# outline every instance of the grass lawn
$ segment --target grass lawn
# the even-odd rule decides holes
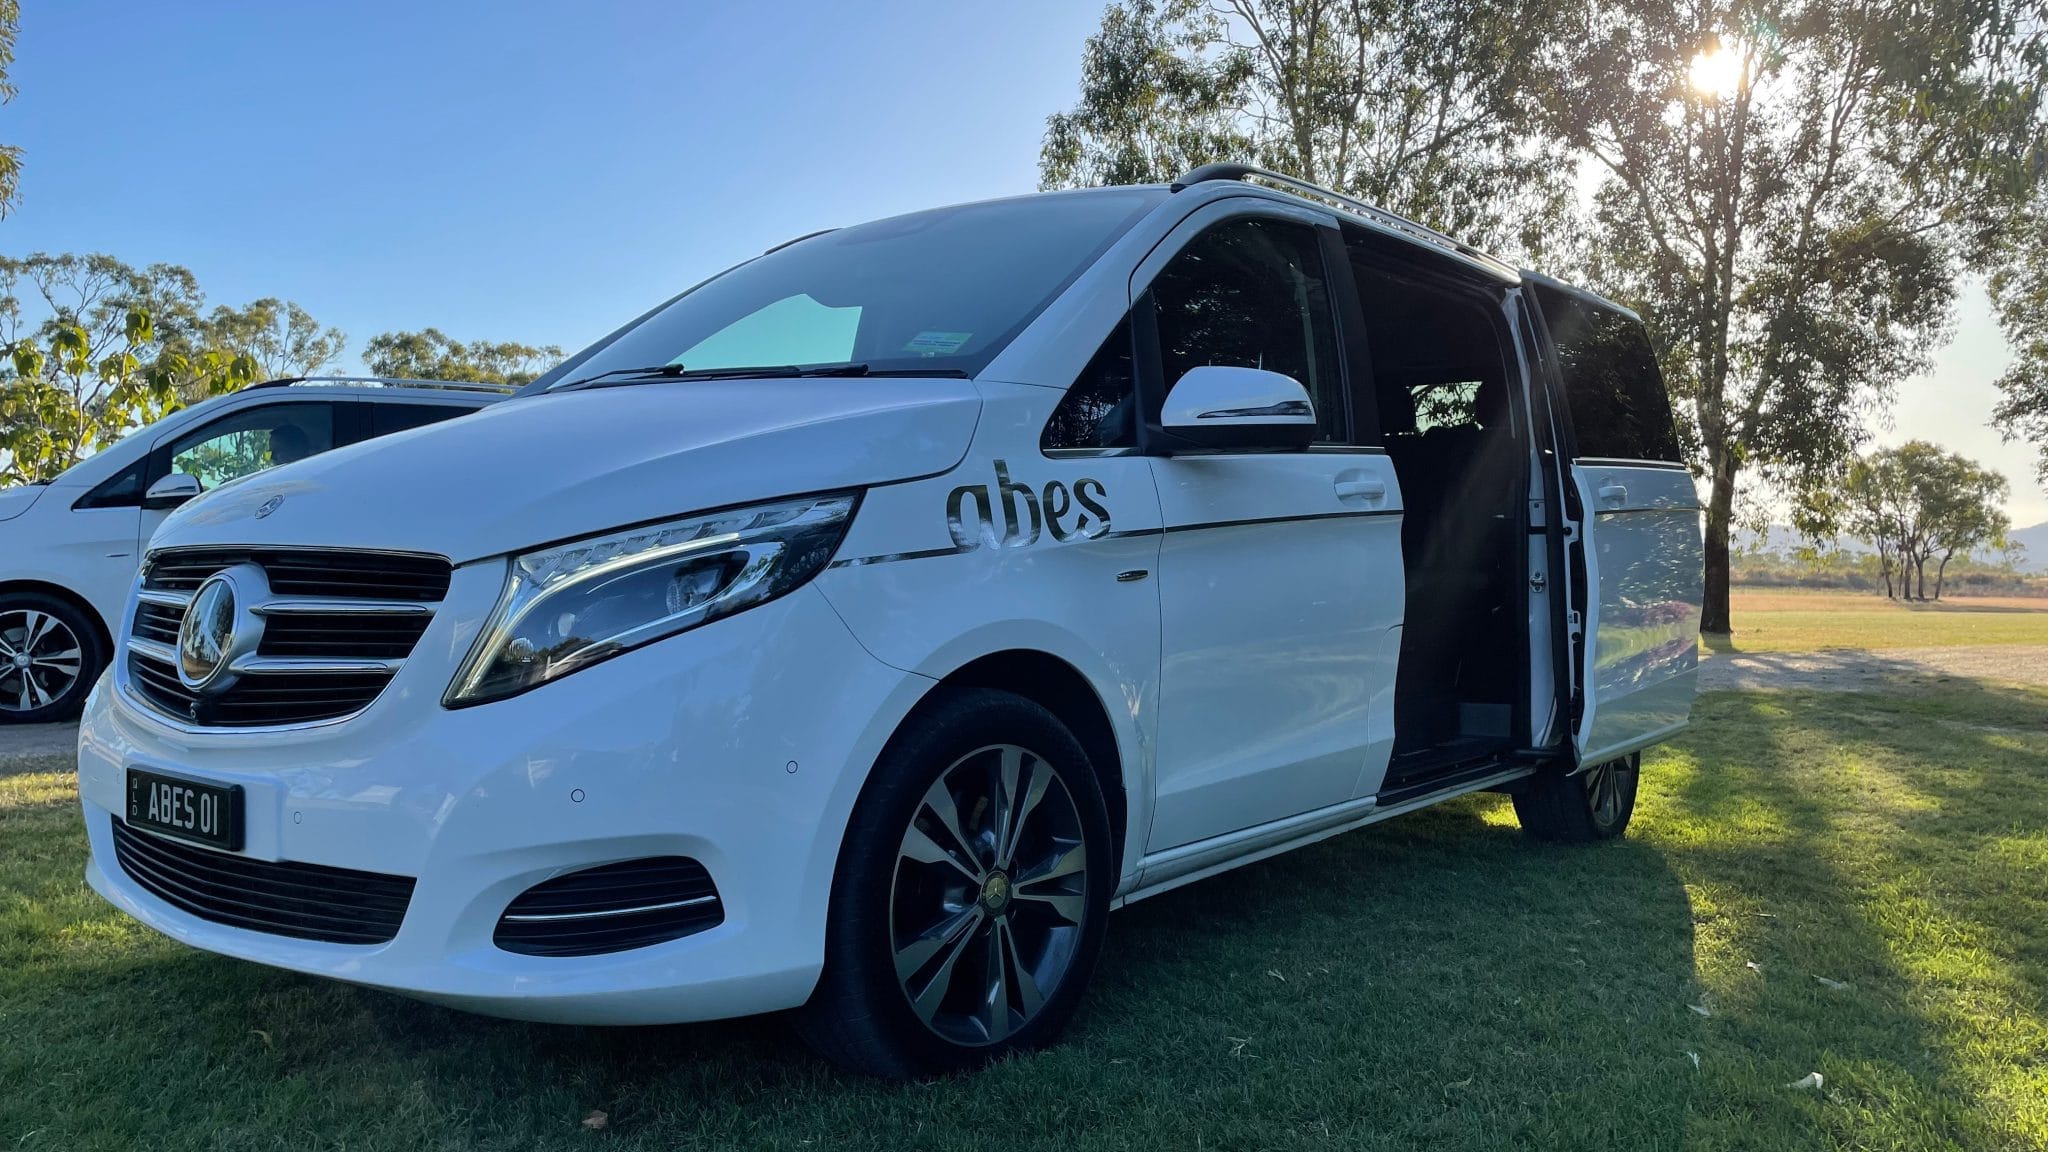
[[[1475,797],[1180,890],[1117,914],[1099,979],[1066,1046],[956,1080],[902,1087],[849,1078],[819,1064],[774,1020],[639,1030],[574,1029],[492,1021],[209,956],[159,938],[106,908],[79,882],[84,850],[68,775],[29,763],[0,776],[0,1149],[1048,1148],[2048,1149],[2048,692],[1962,686],[1926,696],[1727,694],[1705,697],[1689,737],[1650,756],[1637,823],[1628,840],[1585,850],[1526,845],[1501,797]],[[1787,1087],[1813,1071],[1825,1077],[1820,1092]],[[580,1126],[592,1109],[610,1115],[604,1132]]]
[[[2048,644],[2048,598],[1953,598],[1930,604],[1903,604],[1875,594],[1735,587],[1731,595],[1731,611],[1734,628],[1734,652],[1791,652],[1835,648],[1873,649],[2002,644]],[[1708,642],[1708,648],[1727,648],[1718,640]]]

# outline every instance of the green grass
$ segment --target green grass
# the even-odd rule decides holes
[[[820,1065],[774,1020],[639,1030],[574,1029],[492,1021],[205,955],[161,939],[105,908],[79,881],[84,848],[67,777],[31,770],[0,778],[0,1149],[869,1148],[1994,1149],[2048,1147],[2048,692],[1960,686],[1923,696],[1755,694],[1706,696],[1689,737],[1651,756],[1636,826],[1626,841],[1580,850],[1525,844],[1503,799],[1483,796],[1389,823],[1144,902],[1114,917],[1104,966],[1066,1045],[959,1079],[909,1086],[862,1081]],[[1816,1070],[1826,1079],[1819,1093],[1785,1086]],[[605,1132],[580,1127],[592,1109],[610,1114]]]
[[[1836,648],[1876,649],[2015,644],[2048,645],[2048,598],[1999,598],[1953,599],[1923,605],[1890,601],[1877,594],[1771,589],[1737,588],[1732,593],[1733,650],[1740,652],[1797,652]],[[1731,646],[1719,638],[1704,641],[1709,649],[1726,649]]]

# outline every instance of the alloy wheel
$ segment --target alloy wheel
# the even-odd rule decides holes
[[[1587,769],[1583,775],[1589,803],[1595,820],[1602,828],[1611,826],[1620,818],[1622,805],[1623,773],[1629,770],[1629,760],[1623,758],[1597,764]]]
[[[901,842],[891,892],[891,947],[899,985],[917,1017],[938,1036],[964,1046],[990,1046],[1009,1038],[1032,1021],[1063,982],[1075,959],[1088,909],[1086,851],[1082,821],[1074,799],[1051,765],[1031,750],[1013,745],[993,745],[970,752],[944,770],[921,798]]]
[[[80,677],[84,660],[83,645],[68,625],[51,613],[35,609],[17,609],[0,614],[0,711],[23,713],[47,707],[72,692]]]

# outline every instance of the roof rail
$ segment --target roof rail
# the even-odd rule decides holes
[[[1356,213],[1385,228],[1483,264],[1512,276],[1520,276],[1514,266],[1434,229],[1351,196],[1290,176],[1243,163],[1222,162],[1199,166],[1170,184],[1170,190],[1176,192],[1198,183],[1253,179],[1280,186],[1284,190],[1309,198],[1321,198]]]
[[[374,386],[489,393],[507,395],[517,392],[521,385],[492,382],[452,381],[370,376],[300,376],[274,379],[246,385],[243,390],[299,386]]]

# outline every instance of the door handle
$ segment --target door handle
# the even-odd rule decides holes
[[[1628,491],[1624,485],[1617,483],[1611,483],[1601,487],[1596,491],[1601,502],[1616,505],[1622,505],[1627,501]]]
[[[1386,487],[1383,481],[1375,479],[1339,479],[1334,482],[1335,493],[1341,499],[1358,499],[1370,502],[1383,501],[1386,495]]]

